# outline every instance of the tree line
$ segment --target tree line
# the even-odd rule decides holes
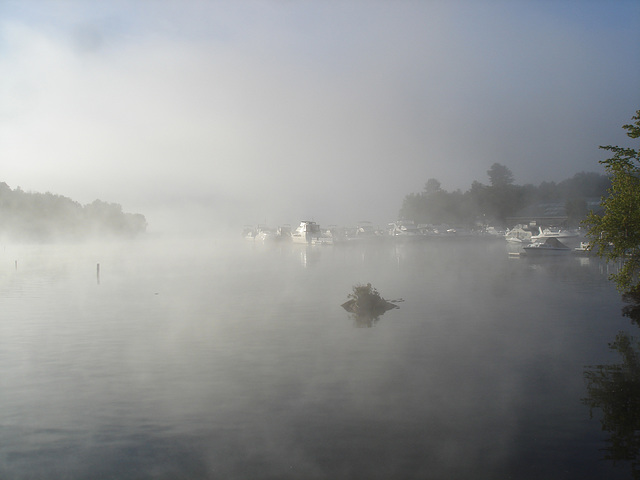
[[[25,192],[18,187],[12,190],[5,182],[0,182],[0,238],[16,241],[42,241],[87,239],[91,237],[132,237],[146,232],[147,224],[144,215],[123,212],[121,205],[97,200],[84,206],[67,197],[50,193]]]
[[[609,262],[621,262],[618,271],[610,276],[620,291],[640,305],[640,150],[636,148],[607,145],[599,148],[611,152],[613,157],[598,162],[604,167],[606,174],[581,172],[559,183],[545,182],[536,187],[532,185],[515,186],[513,174],[508,167],[495,162],[488,170],[489,186],[474,180],[469,190],[449,192],[442,189],[439,180],[432,178],[428,180],[422,192],[409,194],[405,197],[399,214],[401,219],[428,224],[474,225],[491,223],[506,226],[508,217],[536,217],[520,213],[536,205],[552,204],[564,206],[562,211],[569,225],[586,227],[590,248],[595,254]],[[640,110],[636,110],[631,123],[622,126],[629,138],[637,141],[640,137]],[[590,205],[588,200],[599,200]]]
[[[489,224],[497,226],[509,226],[509,218],[524,216],[536,216],[532,213],[541,207],[553,205],[566,216],[568,225],[577,226],[588,214],[592,207],[588,203],[599,202],[611,185],[609,177],[605,175],[591,172],[581,172],[568,179],[558,182],[543,182],[537,186],[530,184],[520,185],[514,184],[514,176],[509,168],[499,163],[494,163],[487,172],[489,185],[474,181],[466,192],[457,190],[450,192],[443,189],[440,182],[434,178],[428,179],[422,192],[408,194],[404,199],[399,214],[400,219],[413,221],[417,224],[445,224],[470,227],[481,224]]]

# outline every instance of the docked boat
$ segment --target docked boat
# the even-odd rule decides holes
[[[317,223],[312,221],[302,221],[295,231],[292,232],[291,237],[292,241],[295,243],[311,245],[329,245],[333,244],[333,238],[324,234]]]
[[[383,239],[383,237],[376,231],[371,222],[365,221],[361,221],[357,223],[356,227],[344,229],[344,240],[346,243],[357,244],[375,242]]]
[[[277,226],[276,233],[276,240],[286,242],[291,241],[292,234],[291,227],[289,224],[285,224],[278,227]]]
[[[256,235],[256,228],[250,225],[245,225],[241,234],[244,239],[252,241],[254,240]]]
[[[274,242],[277,238],[275,229],[265,226],[260,226],[256,229],[255,240],[256,242],[260,242],[265,244]]]
[[[564,255],[570,253],[572,250],[557,239],[557,238],[551,237],[546,239],[534,242],[524,247],[523,248],[527,255],[534,256],[551,256]]]
[[[388,225],[388,234],[393,237],[398,238],[422,238],[423,236],[416,226],[413,221],[397,221]]]
[[[536,241],[543,240],[549,238],[556,238],[561,239],[574,238],[579,236],[578,232],[572,230],[568,230],[557,227],[550,227],[544,228],[539,227],[539,233],[531,237],[531,240]]]
[[[253,241],[259,240],[264,242],[266,238],[270,237],[273,233],[271,229],[265,225],[259,224],[254,227],[248,225],[244,227],[242,235],[246,240]]]
[[[517,225],[506,232],[504,236],[507,242],[514,243],[530,243],[532,239],[532,233],[530,230],[526,230],[523,225]]]
[[[291,240],[291,227],[287,225],[280,226],[276,228],[270,228],[265,225],[259,224],[257,227],[245,226],[242,236],[246,239],[258,243],[262,243],[266,244]]]
[[[356,236],[363,238],[377,237],[377,234],[371,222],[367,221],[361,221],[357,223],[356,232]]]
[[[578,246],[574,248],[574,252],[576,255],[587,256],[593,256],[597,255],[593,247],[589,241],[582,241],[579,246]]]

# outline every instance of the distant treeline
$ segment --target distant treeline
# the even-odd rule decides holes
[[[451,192],[443,190],[439,181],[433,178],[428,180],[422,192],[409,194],[404,199],[399,215],[400,219],[413,221],[417,224],[444,224],[464,226],[472,226],[480,224],[490,224],[502,226],[511,226],[509,220],[516,218],[551,216],[566,217],[566,223],[571,226],[577,226],[586,216],[589,211],[597,208],[602,196],[606,195],[611,182],[606,175],[584,172],[578,173],[571,178],[558,182],[542,182],[538,187],[531,184],[516,185],[510,169],[495,162],[487,172],[489,179],[489,186],[474,180],[469,190],[465,192],[458,190]]]
[[[131,237],[146,232],[147,224],[145,217],[140,214],[125,213],[119,204],[105,202],[98,200],[83,206],[67,197],[50,193],[23,192],[19,187],[13,190],[5,182],[0,182],[0,238],[21,241],[79,240],[94,237],[100,238],[122,236]]]

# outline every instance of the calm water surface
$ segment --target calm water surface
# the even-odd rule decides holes
[[[504,242],[449,242],[353,247],[266,246],[210,239],[203,241],[143,241],[131,244],[92,245],[0,246],[0,478],[15,479],[272,479],[456,479],[557,479],[630,478],[629,463],[603,460],[607,434],[601,428],[598,409],[592,419],[582,400],[586,395],[584,372],[587,365],[615,363],[620,359],[607,347],[618,331],[636,328],[620,312],[624,304],[607,278],[606,267],[596,260],[574,257],[541,261],[509,257]],[[368,328],[359,323],[340,307],[355,284],[371,282],[386,299],[405,299]]]

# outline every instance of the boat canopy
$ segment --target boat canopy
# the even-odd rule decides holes
[[[569,248],[561,242],[555,237],[550,237],[546,239],[544,243],[547,245],[557,248]]]

